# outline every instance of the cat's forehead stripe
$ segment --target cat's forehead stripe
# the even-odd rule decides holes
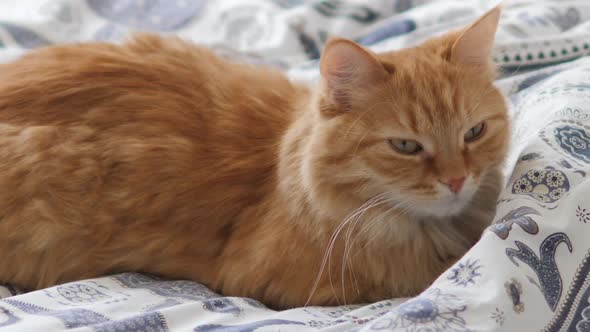
[[[417,116],[421,116],[423,121],[427,120],[430,125],[437,126],[446,124],[452,117],[450,107],[448,87],[446,86],[447,82],[443,77],[441,77],[429,82],[425,79],[420,80],[417,87],[421,93],[418,94],[418,102],[422,108],[417,112]]]

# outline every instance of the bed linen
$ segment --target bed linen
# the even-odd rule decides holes
[[[371,304],[297,308],[285,311],[273,311],[253,299],[220,296],[198,283],[180,280],[167,280],[147,275],[128,273],[74,282],[24,294],[10,285],[0,286],[0,331],[276,331],[590,331],[590,180],[590,56],[590,2],[582,0],[557,1],[505,1],[493,59],[503,71],[497,85],[507,97],[513,122],[512,150],[506,166],[506,184],[498,203],[497,214],[477,245],[419,296],[409,299],[392,299]],[[337,35],[353,39],[376,51],[392,50],[414,45],[427,38],[464,25],[495,5],[496,1],[354,0],[305,1],[301,0],[207,1],[173,0],[30,0],[8,1],[0,1],[0,61],[6,62],[32,49],[52,44],[97,40],[119,42],[132,31],[140,30],[177,35],[211,47],[224,56],[233,60],[272,66],[285,71],[295,80],[315,80],[318,74],[317,59],[327,38]],[[19,264],[4,260],[2,264]]]

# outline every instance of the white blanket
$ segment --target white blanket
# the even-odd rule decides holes
[[[223,297],[194,282],[164,280],[133,273],[76,282],[20,295],[11,287],[0,288],[0,331],[175,331],[485,331],[590,331],[590,184],[587,180],[590,164],[590,59],[582,56],[590,53],[590,0],[532,1],[506,1],[494,55],[496,62],[504,68],[505,78],[497,82],[509,101],[514,123],[513,149],[507,169],[507,184],[498,203],[497,216],[478,244],[422,294],[414,299],[394,299],[366,305],[333,307],[312,307],[276,312],[251,299]],[[295,79],[317,78],[317,57],[327,37],[337,35],[352,38],[377,51],[395,49],[413,45],[429,37],[466,24],[494,5],[496,1],[352,0],[305,1],[301,0],[210,1],[186,0],[99,0],[0,1],[0,61],[7,61],[31,48],[50,44],[99,39],[117,41],[130,30],[147,30],[175,34],[213,47],[225,56],[282,68]]]

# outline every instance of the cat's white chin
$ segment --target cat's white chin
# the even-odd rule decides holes
[[[472,178],[468,178],[465,183],[462,189],[459,193],[454,193],[449,190],[448,187],[441,185],[436,188],[439,194],[437,199],[421,204],[415,209],[414,214],[423,219],[428,220],[428,218],[446,218],[459,215],[467,207],[477,190],[477,185]]]
[[[422,218],[426,219],[430,217],[439,218],[445,218],[455,216],[460,214],[465,208],[468,204],[470,200],[468,197],[467,199],[456,197],[446,197],[436,201],[425,204],[418,208],[415,212],[416,215]]]

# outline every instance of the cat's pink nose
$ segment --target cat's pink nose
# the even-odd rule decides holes
[[[447,185],[451,191],[451,192],[456,193],[460,192],[463,186],[466,179],[466,177],[460,177],[462,178],[451,179],[443,183]]]

